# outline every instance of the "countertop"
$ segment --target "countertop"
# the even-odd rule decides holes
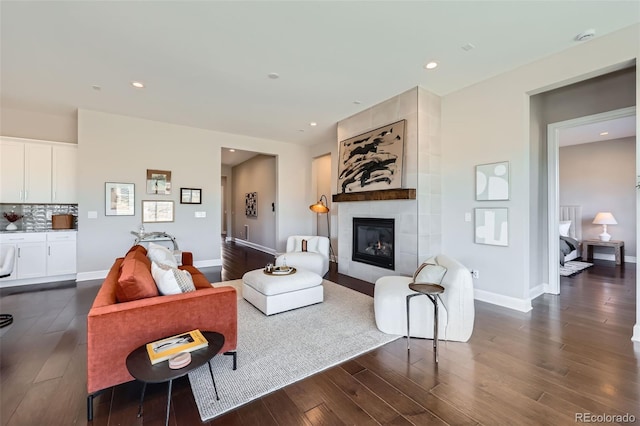
[[[2,234],[9,234],[28,233],[32,233],[53,232],[75,232],[78,230],[74,228],[75,229],[56,229],[34,230],[16,230],[14,231],[0,230],[1,235]]]

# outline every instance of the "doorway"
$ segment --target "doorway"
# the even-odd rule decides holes
[[[549,274],[547,287],[544,292],[555,294],[560,294],[559,258],[558,260],[559,246],[558,230],[559,226],[559,151],[563,132],[580,127],[621,119],[627,117],[635,117],[636,107],[629,107],[559,122],[547,125],[548,195],[548,245],[549,261],[548,268]]]

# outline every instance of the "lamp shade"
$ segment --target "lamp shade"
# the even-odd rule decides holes
[[[326,206],[322,200],[320,200],[315,204],[313,204],[309,206],[310,210],[316,213],[328,213],[330,209]]]
[[[609,212],[599,212],[595,217],[592,223],[594,224],[605,225],[617,224],[617,222],[614,216]]]

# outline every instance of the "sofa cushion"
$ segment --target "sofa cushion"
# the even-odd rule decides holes
[[[116,288],[116,300],[121,303],[151,297],[159,296],[158,290],[151,274],[149,259],[139,250],[129,251],[122,262],[120,274]]]
[[[190,273],[196,289],[203,289],[212,288],[211,284],[208,280],[198,269],[191,265],[183,265],[179,267],[179,269],[187,271]]]
[[[190,292],[196,290],[193,280],[189,271],[173,268],[167,265],[161,264],[154,261],[152,264],[151,270],[153,278],[159,291],[163,295],[172,295]]]
[[[161,245],[153,243],[149,243],[149,247],[147,251],[147,255],[151,261],[170,266],[170,267],[177,268],[178,266],[177,262],[172,251],[165,247]]]

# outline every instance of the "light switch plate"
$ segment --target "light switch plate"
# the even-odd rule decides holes
[[[194,215],[195,215],[196,218],[206,218],[206,212],[202,211],[196,211]]]
[[[88,211],[87,213],[87,217],[90,219],[97,219],[98,215],[97,211]]]
[[[471,222],[471,213],[467,212],[466,211],[464,218],[465,216],[465,222]]]

